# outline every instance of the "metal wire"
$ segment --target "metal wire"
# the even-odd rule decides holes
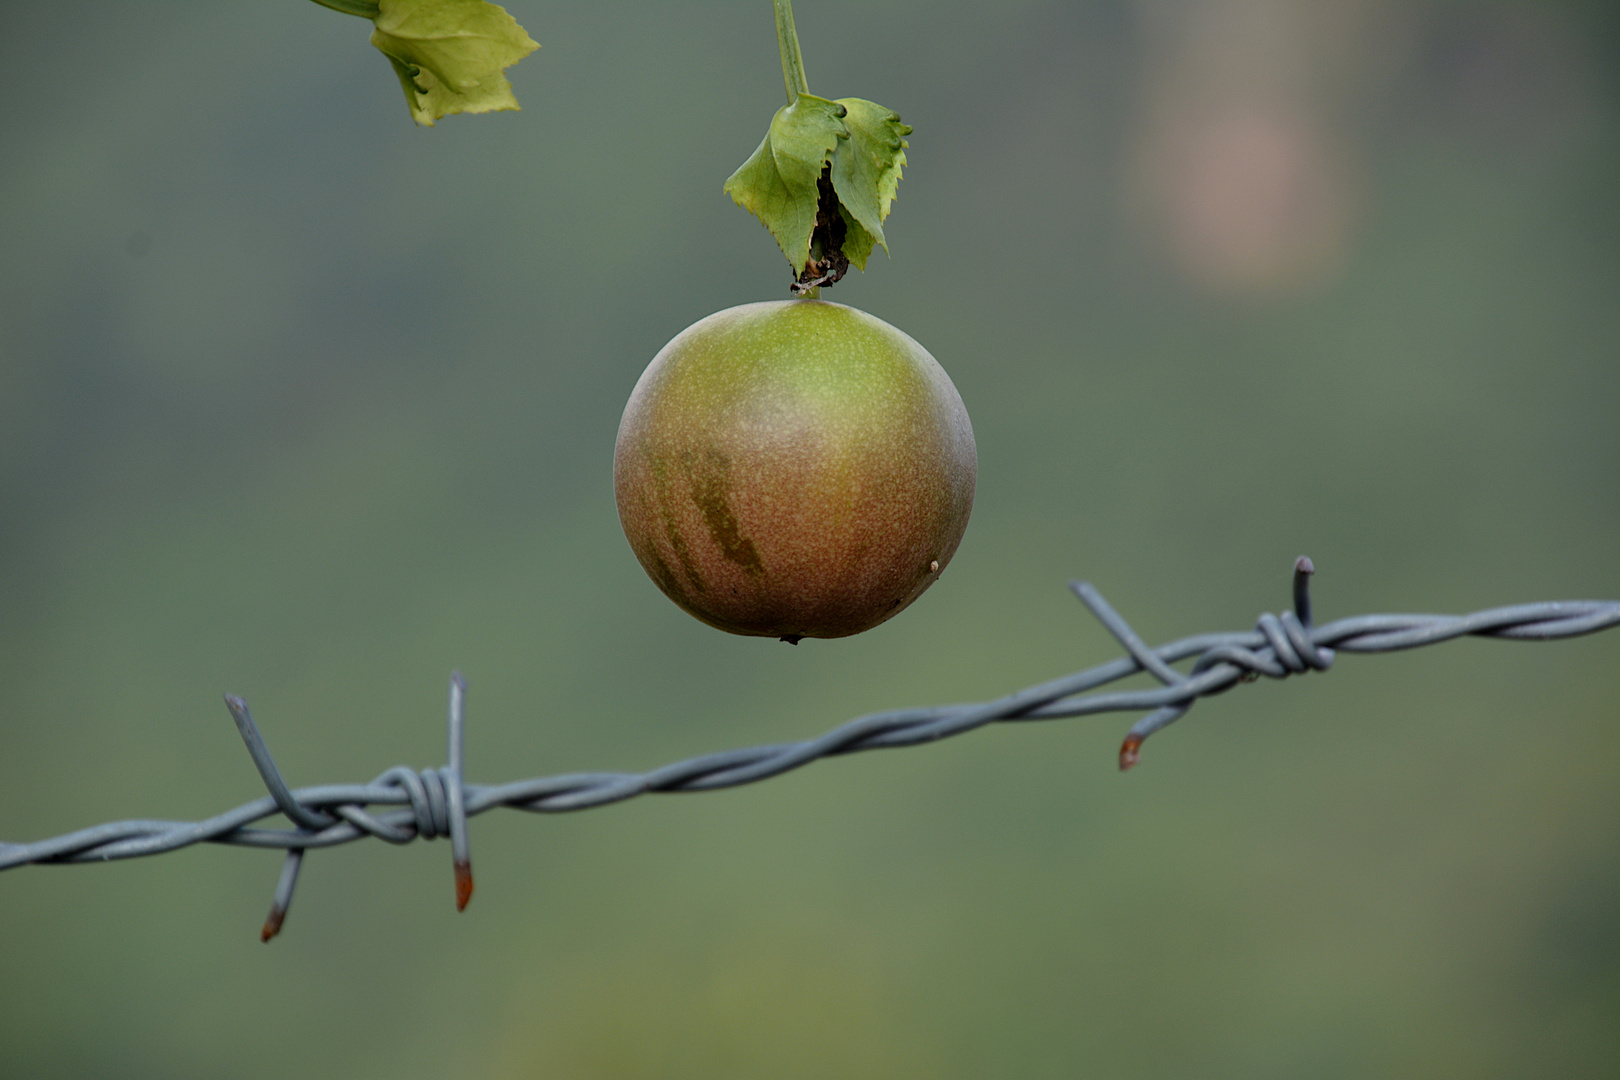
[[[340,845],[370,836],[395,844],[450,837],[458,909],[465,908],[473,889],[466,818],[500,807],[546,813],[582,810],[652,793],[711,791],[746,784],[781,774],[824,757],[934,742],[996,722],[1046,720],[1118,711],[1150,711],[1129,730],[1119,753],[1121,770],[1135,766],[1145,739],[1185,715],[1196,701],[1263,675],[1276,679],[1330,668],[1338,652],[1392,652],[1469,636],[1551,641],[1620,626],[1620,601],[1557,601],[1497,608],[1466,615],[1366,615],[1313,626],[1309,582],[1315,568],[1304,556],[1294,564],[1294,609],[1260,616],[1252,632],[1202,634],[1150,649],[1092,585],[1073,581],[1071,589],[1125,649],[1127,656],[987,702],[884,711],[857,718],[811,740],[709,753],[644,773],[574,773],[494,785],[465,784],[461,775],[465,683],[453,672],[449,693],[447,765],[419,772],[397,765],[368,783],[288,789],[242,699],[226,694],[226,704],[270,794],[202,822],[135,820],[109,823],[30,844],[0,843],[0,871],[34,863],[88,863],[152,855],[203,842],[285,849],[286,857],[261,938],[268,942],[283,926],[306,850]],[[1164,684],[1158,689],[1086,693],[1144,671]],[[252,823],[280,812],[295,829],[251,828]],[[1196,657],[1186,674],[1171,665]],[[371,806],[400,807],[373,814]]]

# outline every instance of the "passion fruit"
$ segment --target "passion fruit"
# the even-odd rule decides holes
[[[976,477],[976,449],[968,415],[952,382],[931,355],[909,336],[880,319],[842,304],[804,299],[747,304],[709,315],[675,337],[653,359],[632,392],[619,428],[614,467],[617,506],[625,535],[645,571],[670,599],[701,621],[730,633],[784,638],[849,636],[872,628],[906,608],[939,577],[958,547],[969,519]]]

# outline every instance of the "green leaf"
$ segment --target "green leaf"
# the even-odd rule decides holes
[[[504,9],[481,0],[379,0],[370,42],[387,56],[399,78],[415,122],[431,127],[438,118],[455,113],[477,113],[520,108],[503,71],[539,47]]]
[[[809,260],[821,193],[817,185],[826,169],[837,199],[836,213],[846,227],[841,253],[862,270],[874,246],[887,246],[882,227],[894,198],[905,160],[906,136],[912,131],[895,113],[868,100],[850,98],[833,101],[801,93],[794,103],[778,111],[760,148],[725,182],[724,191],[767,226],[801,280]]]
[[[864,271],[866,263],[874,247],[882,241],[881,235],[874,237],[851,213],[847,207],[840,203],[839,211],[846,228],[841,250],[851,264]],[[884,244],[885,252],[888,247]]]
[[[843,249],[850,262],[863,270],[874,243],[888,250],[882,227],[895,197],[905,159],[906,139],[913,129],[900,121],[898,114],[869,100],[846,98],[837,100],[845,109],[844,124],[848,135],[833,159],[831,177],[848,230]]]
[[[808,260],[818,201],[818,180],[842,141],[848,137],[842,119],[846,108],[838,103],[802,93],[795,102],[776,112],[767,134],[752,156],[726,180],[724,191],[767,226],[798,275]]]

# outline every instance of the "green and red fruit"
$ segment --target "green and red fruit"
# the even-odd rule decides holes
[[[907,607],[937,579],[956,550],[969,520],[976,476],[976,448],[967,412],[947,374],[921,345],[884,321],[846,306],[815,299],[748,304],[709,315],[675,337],[652,361],[633,390],[618,431],[614,469],[618,510],[626,537],[645,571],[673,601],[701,621],[731,633],[785,638],[840,637],[867,631]]]

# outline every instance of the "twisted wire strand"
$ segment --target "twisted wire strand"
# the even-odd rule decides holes
[[[1251,632],[1199,634],[1150,649],[1090,583],[1071,582],[1072,590],[1126,651],[1127,656],[985,702],[882,711],[853,719],[814,739],[705,754],[643,773],[573,773],[491,785],[465,783],[461,775],[466,682],[452,672],[449,695],[447,764],[434,769],[389,768],[369,783],[287,788],[243,699],[226,694],[226,704],[270,794],[204,821],[132,820],[108,823],[29,844],[0,843],[0,871],[27,864],[100,862],[159,854],[202,842],[282,849],[287,853],[261,937],[268,942],[282,927],[307,849],[343,845],[370,836],[393,844],[450,837],[457,906],[464,909],[474,890],[466,818],[503,806],[538,813],[573,812],[649,794],[719,790],[774,777],[824,757],[935,742],[996,722],[1049,720],[1120,711],[1148,713],[1128,731],[1119,754],[1122,771],[1136,765],[1145,739],[1184,716],[1198,699],[1226,691],[1239,682],[1329,670],[1339,652],[1368,653],[1400,651],[1468,636],[1552,641],[1620,626],[1620,600],[1553,601],[1495,608],[1466,615],[1373,614],[1313,626],[1309,581],[1315,567],[1304,556],[1294,564],[1294,609],[1260,616]],[[1162,684],[1154,689],[1089,693],[1096,688],[1145,672]],[[251,824],[279,813],[295,826],[291,829],[253,828]],[[1171,665],[1195,657],[1185,674]]]

